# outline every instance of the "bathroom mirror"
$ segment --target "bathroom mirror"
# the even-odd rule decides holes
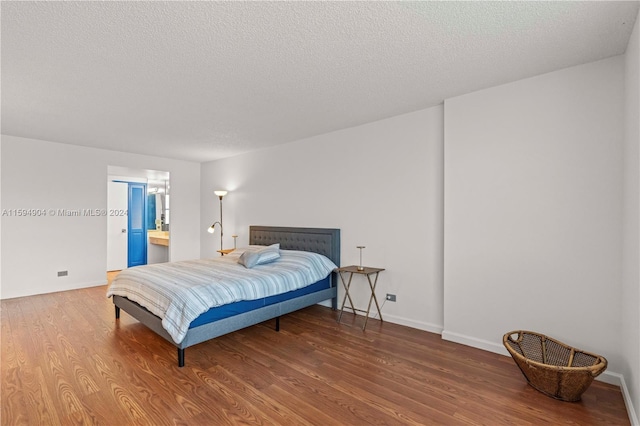
[[[147,229],[152,230],[165,231],[169,231],[170,225],[170,186],[168,180],[149,180],[147,184],[147,192],[148,196],[147,209]]]

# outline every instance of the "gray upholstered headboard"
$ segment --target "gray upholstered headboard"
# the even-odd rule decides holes
[[[325,256],[331,260],[338,266],[340,266],[340,230],[328,228],[307,228],[285,227],[261,226],[250,226],[250,233],[249,244],[262,245],[267,245],[280,243],[280,248],[284,249],[316,252]]]

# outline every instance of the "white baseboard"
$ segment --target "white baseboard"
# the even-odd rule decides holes
[[[441,334],[443,330],[442,326],[435,324],[413,320],[402,317],[391,315],[385,313],[383,316],[383,320],[393,323],[406,326],[417,329],[430,332],[432,333]],[[370,318],[374,318],[374,316],[373,316]],[[376,314],[375,318],[377,318]]]
[[[34,291],[33,289],[25,288],[25,291],[17,292],[13,292],[7,296],[6,292],[0,294],[0,299],[4,300],[7,299],[11,299],[20,297],[24,297],[37,295],[74,290],[105,285],[107,284],[106,276],[104,279],[91,281],[58,286],[46,289],[41,288]]]
[[[492,342],[463,335],[457,333],[446,331],[442,331],[442,336],[443,340],[445,340],[473,347],[487,351],[507,356],[511,356],[503,345]]]
[[[499,354],[506,356],[511,356],[504,346],[504,345],[492,342],[447,331],[443,331],[442,336],[443,340],[446,340]],[[605,371],[595,379],[605,383],[614,385],[622,388],[623,376],[615,372],[611,372]],[[626,407],[630,407],[628,403]]]
[[[438,334],[442,334],[443,327],[439,325],[425,322],[417,321],[385,313],[384,312],[383,317],[384,321],[409,327],[433,333]],[[378,319],[378,314],[372,310],[369,317],[371,319]],[[364,312],[357,311],[356,315],[364,316]],[[345,312],[352,313],[348,308],[345,308]],[[320,302],[321,305],[327,302]],[[324,306],[330,306],[329,304]]]
[[[636,426],[640,426],[640,420],[637,415],[635,409],[634,405],[623,375],[618,374],[619,378],[618,379],[620,383],[620,387],[622,392],[631,425]]]

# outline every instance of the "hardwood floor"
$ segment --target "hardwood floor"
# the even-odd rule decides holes
[[[121,270],[118,270],[114,271],[107,271],[106,275],[107,279],[107,284],[108,286],[117,275],[120,271]]]
[[[123,312],[119,321],[115,321],[113,303],[105,297],[105,286],[1,301],[1,425],[90,424],[216,425],[225,424],[295,425],[441,424],[452,425],[535,425],[544,424],[619,425],[630,424],[619,388],[596,381],[585,393],[581,402],[569,403],[553,400],[529,387],[511,358],[444,341],[438,335],[370,319],[365,333],[359,327],[363,318],[344,315],[342,325],[336,323],[337,313],[317,305],[281,318],[281,332],[273,331],[274,320],[186,349],[186,367],[177,368],[175,348]]]

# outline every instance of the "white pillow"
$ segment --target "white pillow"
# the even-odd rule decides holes
[[[280,257],[279,247],[279,243],[278,243],[255,250],[252,247],[244,251],[239,257],[238,262],[249,269],[257,265],[273,262]]]

